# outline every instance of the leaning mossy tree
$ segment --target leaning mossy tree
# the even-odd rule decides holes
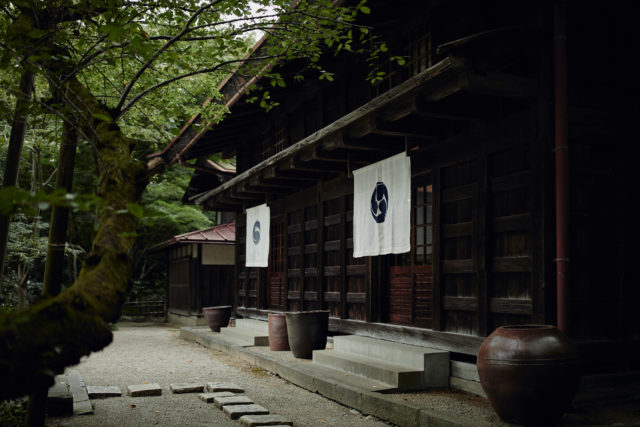
[[[221,0],[204,2],[197,0],[153,0],[145,2],[117,0],[15,0],[0,5],[0,69],[19,69],[22,73],[33,73],[48,84],[48,97],[25,101],[57,116],[83,140],[93,147],[98,173],[95,192],[98,214],[96,231],[91,250],[76,281],[56,296],[45,299],[27,309],[0,315],[0,399],[18,397],[51,385],[55,374],[78,362],[82,356],[103,348],[113,340],[109,324],[119,318],[131,279],[131,248],[135,240],[136,226],[143,210],[140,204],[141,196],[151,176],[163,170],[162,161],[146,162],[146,155],[158,148],[155,144],[168,141],[174,130],[167,126],[172,116],[189,105],[197,107],[185,88],[188,84],[208,84],[215,99],[215,80],[240,66],[243,73],[263,72],[278,85],[283,81],[269,66],[280,60],[305,59],[308,66],[322,72],[317,65],[319,57],[327,46],[348,47],[353,33],[366,34],[366,29],[354,30],[352,23],[357,12],[369,12],[363,2],[351,8],[333,6],[329,0],[298,1],[293,8],[289,0]],[[267,33],[271,41],[264,44],[260,54],[243,60],[247,46],[245,34]],[[154,130],[153,135],[138,135],[130,130],[145,127]],[[221,117],[225,112],[211,103],[210,117]],[[204,75],[212,79],[194,83],[189,79]]]

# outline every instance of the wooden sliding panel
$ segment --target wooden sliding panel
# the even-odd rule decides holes
[[[411,249],[409,253],[389,256],[390,260],[387,300],[388,321],[395,324],[410,325],[426,328],[432,328],[433,320],[433,284],[432,263],[433,241],[432,231],[433,213],[433,187],[430,183],[430,176],[414,179],[412,186],[411,243]]]
[[[304,212],[301,208],[288,213],[287,228],[287,293],[288,309],[292,311],[303,311],[302,298],[303,268],[304,252],[304,223],[303,219]]]
[[[345,235],[346,251],[346,288],[346,318],[356,320],[366,320],[366,308],[367,304],[366,282],[368,279],[368,265],[369,257],[353,258],[353,194],[345,197],[346,222],[344,231]]]
[[[344,243],[341,239],[342,235],[341,230],[344,226],[342,221],[341,206],[342,197],[323,202],[324,219],[323,224],[324,242],[323,247],[324,267],[323,271],[324,281],[324,300],[331,317],[341,318],[343,313],[342,306],[344,301],[342,293],[343,285],[341,270],[342,266]]]
[[[532,230],[534,206],[533,174],[531,166],[529,146],[523,146],[488,155],[489,219],[491,231],[488,248],[490,274],[488,284],[489,312],[489,333],[499,326],[507,324],[530,323],[532,318]]]
[[[251,307],[249,300],[250,288],[249,282],[250,280],[249,276],[252,275],[255,282],[255,269],[245,267],[246,256],[245,252],[246,248],[245,244],[246,240],[246,215],[238,215],[236,226],[236,250],[237,286],[237,307]]]
[[[304,208],[304,230],[303,234],[304,238],[303,291],[303,304],[304,310],[315,310],[320,309],[321,293],[320,284],[318,236],[318,209],[316,204],[308,207]]]
[[[267,308],[278,310],[285,310],[286,306],[285,283],[286,279],[285,274],[285,253],[284,216],[272,217],[270,228],[270,241],[269,262],[267,270],[266,291],[266,300]]]
[[[190,274],[190,258],[177,258],[175,254],[179,251],[179,247],[178,247],[171,250],[171,258],[169,272],[169,297],[170,309],[189,311],[190,307],[189,304],[190,294],[189,290]]]
[[[474,262],[473,254],[478,252],[473,245],[474,228],[479,226],[473,223],[478,220],[474,207],[477,203],[479,188],[478,161],[467,161],[440,169],[440,237],[439,241],[441,302],[442,306],[441,315],[441,328],[446,331],[464,334],[478,335],[481,329],[479,323],[478,277],[479,273],[477,262]]]

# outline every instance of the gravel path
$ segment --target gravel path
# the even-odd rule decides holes
[[[180,426],[219,425],[240,425],[231,420],[212,404],[203,403],[195,394],[172,394],[168,385],[176,383],[232,382],[245,389],[246,395],[273,413],[282,415],[293,421],[295,426],[320,425],[343,426],[384,426],[389,424],[373,417],[366,417],[319,395],[307,391],[267,372],[252,367],[247,363],[220,352],[180,339],[178,329],[165,324],[127,324],[118,324],[119,329],[114,332],[114,342],[101,352],[95,353],[70,369],[79,371],[86,385],[116,385],[124,392],[122,397],[92,400],[95,408],[94,415],[88,415],[49,419],[48,424],[53,426]],[[140,383],[159,383],[162,388],[162,396],[133,398],[126,396],[126,386]]]

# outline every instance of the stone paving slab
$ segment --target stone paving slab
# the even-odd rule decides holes
[[[283,425],[292,426],[293,422],[287,419],[283,416],[276,414],[269,414],[265,415],[245,415],[239,418],[239,422],[244,425],[249,427],[268,426],[274,426]]]
[[[69,370],[66,374],[68,380],[70,392],[73,394],[73,411],[74,415],[93,414],[93,409],[84,382],[79,372],[74,370]]]
[[[197,396],[200,398],[200,399],[207,403],[212,403],[216,397],[229,397],[234,396],[237,394],[230,392],[225,391],[223,392],[203,393]]]
[[[241,388],[235,384],[231,383],[215,382],[208,382],[206,388],[206,390],[210,392],[218,392],[227,391],[237,393],[243,393],[244,389]]]
[[[56,416],[69,415],[73,414],[73,395],[69,390],[68,381],[66,375],[57,375],[53,386],[48,390],[48,394],[46,406],[47,413],[52,416]]]
[[[90,399],[102,398],[115,397],[120,397],[122,394],[120,388],[116,386],[86,386],[87,392]]]
[[[250,405],[228,405],[223,407],[224,413],[228,415],[231,419],[235,420],[245,415],[264,415],[269,414],[269,411],[265,408],[259,405],[252,404]]]
[[[203,384],[199,384],[191,383],[192,384],[184,383],[180,383],[176,384],[171,384],[170,387],[171,391],[175,394],[184,393],[192,393],[203,392],[205,387]]]
[[[162,394],[162,390],[159,384],[155,383],[151,383],[149,384],[129,385],[127,388],[127,394],[132,397],[147,396],[157,396]]]
[[[216,397],[214,400],[215,404],[219,409],[227,405],[239,405],[254,404],[253,400],[246,396],[227,396],[225,397]]]

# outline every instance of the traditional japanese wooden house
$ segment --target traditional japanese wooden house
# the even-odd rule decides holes
[[[233,304],[242,316],[265,318],[268,311],[328,309],[332,331],[450,349],[454,358],[473,358],[483,338],[500,325],[531,323],[559,324],[580,346],[586,373],[640,368],[640,323],[633,313],[640,303],[640,282],[634,262],[638,252],[632,221],[633,177],[630,134],[626,125],[638,108],[626,95],[639,86],[630,69],[631,39],[630,11],[603,3],[551,2],[401,0],[371,2],[371,15],[363,16],[361,23],[374,28],[393,54],[406,57],[406,65],[380,64],[386,73],[374,86],[364,80],[369,65],[357,55],[325,55],[322,66],[335,74],[333,83],[310,77],[270,91],[280,105],[268,112],[246,101],[245,88],[259,79],[232,75],[221,89],[232,114],[212,130],[186,131],[162,153],[167,161],[188,160],[219,152],[237,155],[238,176],[214,188],[204,188],[192,199],[211,209],[238,212]],[[352,258],[353,170],[405,150],[412,159],[411,251],[407,254]],[[244,209],[267,202],[271,207],[270,265],[266,268],[246,268]],[[286,77],[297,64],[283,64],[279,70]]]
[[[207,321],[203,318],[202,307],[233,304],[235,249],[235,223],[232,222],[175,236],[151,249],[155,252],[163,251],[168,258],[166,291],[167,305],[167,317],[170,322],[188,325],[205,325]]]

